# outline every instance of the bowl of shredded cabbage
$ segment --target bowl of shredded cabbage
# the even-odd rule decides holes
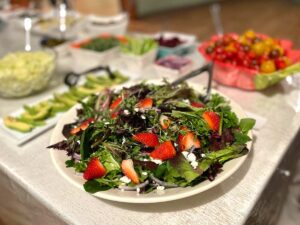
[[[5,97],[21,97],[26,96],[39,91],[46,87],[54,71],[55,67],[55,54],[49,51],[34,51],[32,52],[18,52],[10,53],[6,55],[0,59],[0,96]]]

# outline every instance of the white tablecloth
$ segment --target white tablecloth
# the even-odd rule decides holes
[[[9,224],[33,225],[38,224],[76,224],[81,225],[104,224],[108,225],[121,224],[139,225],[143,224],[154,225],[158,224],[173,225],[189,224],[226,225],[243,224],[287,149],[289,144],[300,127],[300,119],[299,106],[300,92],[299,88],[285,81],[283,83],[263,92],[250,92],[213,85],[220,91],[226,94],[240,104],[245,110],[256,114],[266,119],[264,125],[255,133],[254,142],[254,147],[245,163],[233,176],[214,188],[198,195],[177,201],[155,204],[129,204],[113,202],[96,198],[73,186],[58,173],[51,161],[49,151],[46,149],[52,130],[46,132],[22,147],[18,147],[1,129],[0,134],[0,221]],[[58,72],[49,89],[42,93],[28,98],[7,100],[8,99],[0,99],[0,116],[4,116],[20,107],[25,103],[34,101],[48,95],[59,86],[63,77]],[[150,68],[143,72],[141,78],[153,78],[157,76],[154,70]],[[72,63],[67,61],[61,61],[60,71],[64,71]],[[195,78],[195,82],[205,82],[205,77]]]

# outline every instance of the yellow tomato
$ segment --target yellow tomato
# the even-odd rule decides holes
[[[263,62],[262,63],[260,67],[260,71],[263,73],[271,73],[275,71],[276,69],[276,68],[275,64],[273,60],[267,60]]]
[[[256,35],[254,31],[252,30],[247,30],[246,33],[245,31],[243,35],[248,38],[252,39],[256,37]]]
[[[284,49],[279,45],[275,45],[271,48],[277,50],[278,50],[281,57],[282,55],[283,57],[284,51]]]
[[[256,55],[260,56],[260,55],[264,54],[264,53],[266,49],[266,47],[264,43],[262,42],[258,42],[256,43],[251,46],[252,51],[254,51]]]

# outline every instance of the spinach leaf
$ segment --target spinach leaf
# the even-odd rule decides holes
[[[256,121],[254,119],[250,118],[244,118],[240,120],[240,122],[239,126],[243,134],[247,134],[249,130],[251,130],[254,126]]]

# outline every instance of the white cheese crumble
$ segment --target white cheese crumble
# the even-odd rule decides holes
[[[146,172],[142,172],[141,174],[146,176],[147,175],[149,174]]]
[[[144,120],[147,118],[143,115],[141,115],[141,118]]]
[[[203,153],[202,152],[201,157],[205,158],[203,157],[205,157],[207,156]]]
[[[190,104],[190,100],[189,99],[185,99],[182,101],[188,104]]]
[[[128,110],[126,110],[128,109],[124,110],[124,114],[127,115],[129,115],[130,114]]]
[[[198,162],[197,161],[193,161],[192,160],[191,165],[195,170],[197,168],[198,164]]]
[[[134,111],[137,112],[139,111],[139,108],[134,108]]]
[[[130,180],[127,176],[124,176],[120,178],[120,181],[127,184],[131,182],[131,178]]]
[[[151,161],[155,163],[160,165],[161,163],[162,165],[162,160],[156,159],[151,158]]]
[[[103,123],[106,125],[111,124],[108,122]]]
[[[166,188],[163,186],[158,186],[155,188],[159,191],[162,191]]]
[[[125,137],[122,137],[122,144],[123,146],[126,141]]]
[[[195,154],[191,153],[190,152],[187,156],[187,160],[191,162],[196,161],[196,157]]]

